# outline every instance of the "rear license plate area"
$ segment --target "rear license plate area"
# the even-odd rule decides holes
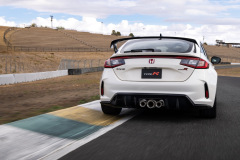
[[[144,79],[161,79],[162,77],[162,69],[142,69],[142,73],[141,78]]]

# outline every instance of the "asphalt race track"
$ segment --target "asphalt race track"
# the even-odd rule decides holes
[[[150,159],[173,160],[177,159],[188,160],[194,160],[198,159],[207,160],[226,160],[240,159],[240,78],[226,77],[219,77],[218,84],[218,111],[216,119],[206,119],[198,118],[191,113],[174,112],[164,111],[146,111],[142,112],[127,122],[70,153],[61,158],[62,160],[77,159],[85,160],[98,159],[110,160],[123,159],[144,159],[148,160]]]

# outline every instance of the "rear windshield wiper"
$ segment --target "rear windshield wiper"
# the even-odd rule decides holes
[[[154,49],[150,49],[152,48],[148,49],[135,49],[128,51],[124,51],[124,53],[137,52],[154,52]]]

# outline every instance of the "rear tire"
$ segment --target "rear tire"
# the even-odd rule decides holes
[[[206,109],[200,110],[200,116],[203,118],[216,118],[217,106],[217,101],[215,97],[214,106],[212,108],[208,109]]]
[[[101,104],[101,107],[104,114],[113,115],[119,115],[122,109],[123,108],[116,108],[109,106],[108,106]]]

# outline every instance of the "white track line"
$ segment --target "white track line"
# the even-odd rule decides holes
[[[111,130],[127,121],[134,117],[136,115],[129,115],[108,126],[103,128],[96,132],[82,139],[71,143],[64,146],[60,148],[39,159],[40,160],[53,160],[58,159],[80,147],[85,144],[97,138]]]

